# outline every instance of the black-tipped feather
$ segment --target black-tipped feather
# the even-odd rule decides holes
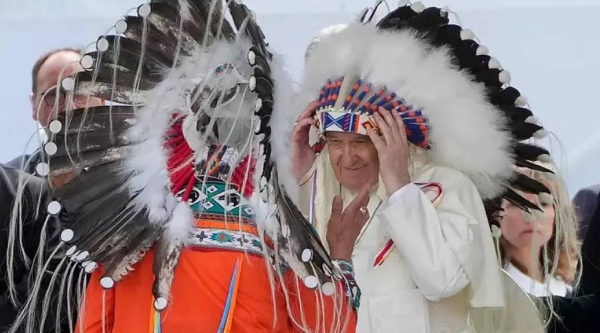
[[[517,157],[516,162],[516,166],[518,167],[527,168],[533,170],[551,174],[555,173],[554,172],[542,166],[523,159],[519,157]]]
[[[521,173],[515,173],[515,177],[511,184],[514,189],[524,192],[536,194],[545,193],[550,194],[551,192],[546,185]]]
[[[229,6],[233,20],[235,25],[238,29],[243,28],[245,35],[249,37],[252,41],[254,45],[260,52],[264,56],[270,55],[266,47],[265,37],[262,31],[254,21],[251,13],[248,8],[244,5],[235,3],[235,1],[229,2]]]
[[[57,175],[59,174],[70,173],[74,170],[80,171],[84,169],[121,160],[129,153],[128,147],[118,147],[114,148],[109,148],[104,150],[90,151],[84,153],[74,154],[70,156],[52,157],[49,164],[53,174]],[[66,148],[58,148],[63,150]]]
[[[66,213],[75,214],[80,211],[81,207],[102,197],[106,196],[122,187],[122,179],[114,174],[114,170],[118,170],[118,162],[111,163],[91,168],[78,175],[75,179],[56,189],[53,192],[54,198],[61,198],[61,203]],[[110,178],[114,181],[105,181]]]
[[[530,161],[534,161],[538,160],[542,156],[548,156],[550,155],[549,151],[542,147],[534,145],[522,143],[517,143],[514,150],[517,156]]]
[[[464,35],[462,27],[454,24],[449,24],[447,13],[439,8],[430,7],[417,14],[406,4],[391,12],[377,24],[380,29],[398,31],[408,29],[414,30],[427,42],[434,47],[448,47],[453,61],[458,68],[468,71],[476,82],[484,85],[488,100],[491,104],[499,106],[498,110],[505,117],[513,142],[518,142],[532,138],[542,130],[541,126],[526,122],[533,114],[528,109],[519,108],[515,105],[521,94],[517,89],[510,87],[504,88],[504,83],[500,81],[502,71],[496,63],[491,63],[492,58],[484,53],[480,44]],[[538,147],[517,143],[513,150],[515,158],[515,165],[539,171],[546,172],[550,170],[531,163],[549,152]],[[538,193],[548,190],[544,185],[526,176],[522,175],[515,178],[513,186],[521,191]],[[503,196],[508,201],[526,210],[531,209],[541,210],[536,205],[530,202],[508,187]],[[500,209],[498,204],[490,206],[494,210]]]
[[[153,266],[153,270],[155,278],[153,285],[153,294],[156,299],[161,298],[169,299],[170,288],[174,277],[175,268],[178,264],[182,249],[183,244],[179,242],[168,241],[169,237],[163,237],[160,238],[156,247],[155,256]]]
[[[100,58],[100,61],[112,68],[116,67],[123,70],[127,70],[132,72],[136,72],[140,63],[140,54],[139,50],[132,51],[141,45],[127,38],[120,38],[119,43],[121,43],[119,52],[115,52],[115,44],[111,43],[108,50],[102,52],[96,51],[88,53],[86,54],[96,61]],[[157,60],[152,57],[145,57],[142,63],[141,71],[142,75],[145,75],[153,73],[161,73],[166,72],[169,68],[167,65],[167,59],[162,59]],[[112,35],[110,39],[115,39]],[[89,70],[93,70],[92,66]],[[121,46],[126,44],[126,47]]]
[[[128,254],[122,257],[118,257],[110,258],[105,264],[105,273],[104,275],[115,279],[115,281],[120,281],[122,277],[128,273],[132,266],[141,260],[146,251],[148,251],[155,241],[159,238],[160,234],[159,230],[147,230],[147,232],[139,235],[132,243],[129,248]]]
[[[409,6],[402,6],[393,11],[388,14],[381,20],[377,23],[377,27],[383,29],[389,29],[399,27],[403,25],[407,26],[410,19],[418,14]]]
[[[298,261],[302,261],[302,257],[303,251],[307,249],[313,252],[310,262],[304,263],[306,270],[319,278],[322,283],[328,279],[323,267],[326,266],[333,270],[332,262],[317,233],[287,195],[285,192],[278,194],[278,199],[277,203],[279,208],[278,215],[280,224],[282,228],[289,227],[291,238],[281,237],[279,241],[283,245],[283,251],[291,250]],[[290,243],[290,239],[293,239],[294,243]]]
[[[61,131],[55,135],[53,141],[58,147],[57,152],[52,156],[51,160],[55,160],[62,157],[75,156],[95,151],[107,150],[114,147],[118,147],[128,145],[129,143],[125,136],[126,132],[130,127],[133,122],[135,115],[132,107],[126,106],[102,106],[86,109],[78,109],[73,111],[73,116],[67,120]],[[63,125],[66,121],[62,117]]]
[[[542,209],[528,200],[523,197],[513,190],[508,188],[502,197],[515,206],[525,211],[535,210],[542,211]]]
[[[490,100],[493,104],[498,105],[506,105],[513,106],[517,100],[521,95],[517,89],[513,87],[508,87],[498,91],[494,93],[490,94]]]
[[[215,27],[207,28],[208,10],[203,2],[197,3],[193,1],[181,0],[161,0],[159,1],[155,0],[151,3],[156,4],[163,3],[177,9],[180,22],[185,32],[195,39],[198,44],[201,45],[205,42],[205,36],[209,37],[214,36]]]
[[[147,212],[133,205],[132,201],[133,197],[123,185],[123,179],[119,176],[120,169],[119,164],[116,162],[92,168],[54,192],[54,197],[63,207],[60,217],[64,228],[73,230],[73,237],[68,243],[76,246],[79,253],[86,251],[90,254],[84,260],[90,259],[98,262],[113,263],[131,253],[143,240],[156,233],[156,226],[147,223]]]
[[[518,123],[514,123],[511,129],[517,141],[522,141],[530,139],[534,137],[538,132],[543,130],[543,127],[539,125],[525,122],[520,123],[516,122]]]
[[[116,64],[125,68],[135,73],[140,65],[140,61],[142,53],[142,46],[141,41],[131,39],[121,36],[116,36],[112,35],[103,37],[108,41],[108,49],[104,51],[98,51],[90,54],[98,61],[107,65]],[[170,69],[173,64],[174,59],[147,45],[145,46],[143,54],[144,56],[141,65],[142,75],[162,73],[166,69]],[[123,57],[123,60],[115,61],[115,55],[119,58]]]
[[[136,76],[136,72],[129,71],[122,68],[111,67],[107,64],[101,64],[98,69],[93,72],[81,72],[77,74],[77,84],[76,93],[85,96],[89,95],[117,102],[123,104],[138,104],[143,101],[144,97],[143,93],[154,88],[162,79],[162,74],[150,74],[142,76]]]
[[[148,21],[148,19],[136,16],[130,16],[126,17],[127,27],[124,36],[137,42],[156,53],[161,54],[173,62],[177,53],[177,39],[170,38]],[[179,51],[183,53],[185,51],[181,50]]]
[[[435,7],[429,7],[424,10],[415,16],[408,20],[409,25],[420,32],[425,33],[437,28],[445,25],[449,23],[448,15],[440,9]]]
[[[524,122],[531,117],[533,117],[533,113],[528,109],[514,106],[502,106],[501,109],[511,121],[516,122]]]
[[[194,24],[185,24],[181,19],[179,9],[166,3],[152,2],[150,5],[152,10],[146,19],[153,27],[163,35],[163,38],[168,40],[176,46],[178,42],[182,44],[183,49],[190,51],[196,47],[201,40],[197,36],[203,32],[198,23]],[[191,31],[187,29],[192,29]]]

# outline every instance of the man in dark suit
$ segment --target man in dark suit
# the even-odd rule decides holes
[[[11,301],[9,295],[9,288],[7,266],[7,256],[9,245],[9,230],[15,198],[20,181],[26,184],[24,191],[22,208],[20,212],[22,215],[23,249],[27,258],[22,257],[22,252],[13,244],[14,253],[13,258],[14,262],[13,266],[12,277],[17,287],[17,299],[22,302],[28,293],[28,268],[25,261],[34,258],[38,248],[41,231],[45,221],[46,215],[43,209],[38,210],[37,204],[45,189],[45,181],[40,178],[29,175],[15,169],[0,164],[0,331],[6,328],[14,321],[18,308]],[[50,224],[48,229],[51,233],[58,226]]]
[[[41,161],[41,154],[39,150],[30,155],[26,155],[15,158],[6,165],[0,165],[0,244],[0,332],[4,331],[15,319],[20,307],[12,303],[8,295],[7,268],[7,254],[10,224],[12,210],[19,179],[25,179],[28,185],[25,190],[23,219],[21,219],[23,233],[20,237],[24,243],[26,259],[21,256],[21,251],[15,251],[13,278],[17,286],[18,298],[25,298],[29,291],[29,281],[33,271],[25,264],[27,260],[33,259],[40,245],[41,232],[46,220],[45,205],[42,200],[41,211],[36,211],[41,189],[46,188],[48,180],[37,177],[36,167]],[[67,100],[67,94],[61,87],[61,80],[83,70],[79,62],[81,50],[72,48],[63,48],[50,51],[39,58],[32,68],[32,93],[30,97],[32,109],[32,116],[41,126],[47,126],[55,118],[56,114],[64,111],[69,103],[75,108],[81,108],[87,105],[91,107],[103,105],[104,101],[97,98],[85,98],[74,96],[72,101]],[[48,220],[45,232],[48,240],[47,244],[58,241],[60,229],[60,222],[53,217]],[[44,329],[40,332],[54,332],[55,317],[49,316],[44,324]],[[67,180],[54,177],[51,181],[54,187],[59,187]],[[37,189],[38,196],[32,194],[34,189]],[[61,258],[53,258],[52,262],[60,261]],[[43,280],[46,286],[50,281]]]

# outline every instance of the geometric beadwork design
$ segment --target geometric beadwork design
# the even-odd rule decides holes
[[[219,179],[209,178],[204,183],[198,179],[192,191],[201,193],[195,196],[197,199],[189,202],[190,206],[196,217],[201,219],[203,215],[210,215],[214,220],[216,216],[218,220],[227,221],[238,221],[239,219],[252,221],[254,225],[254,212],[247,201],[240,195],[239,191],[232,186]],[[181,191],[178,196],[182,195],[184,191]]]
[[[330,80],[321,88],[317,110],[315,116],[317,130],[322,135],[328,131],[348,132],[366,135],[369,128],[379,131],[373,116],[374,112],[379,112],[380,108],[393,112],[398,112],[402,118],[406,132],[408,141],[424,149],[430,149],[429,136],[429,125],[427,119],[420,110],[416,109],[398,96],[393,92],[388,92],[385,86],[375,88],[369,83],[359,79],[352,85],[348,80],[341,78],[334,81]]]
[[[235,230],[212,228],[197,227],[193,229],[193,234],[188,245],[193,249],[199,250],[204,249],[216,250],[235,251],[244,252],[259,255],[263,254],[262,249],[263,251],[262,243],[259,236],[250,232]]]

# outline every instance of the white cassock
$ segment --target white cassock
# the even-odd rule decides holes
[[[362,293],[358,315],[357,333],[427,333],[508,332],[509,330],[486,329],[472,328],[471,309],[476,308],[482,313],[502,309],[505,304],[502,276],[482,201],[473,183],[463,174],[452,169],[425,164],[424,157],[411,156],[413,164],[411,177],[413,182],[400,189],[388,198],[384,185],[380,182],[376,192],[372,193],[368,207],[372,218],[363,229],[355,246],[352,257],[357,281]],[[324,242],[333,196],[341,193],[346,206],[355,196],[340,186],[333,173],[325,150],[306,177],[300,193],[306,201],[310,196],[310,185],[314,179],[307,179],[316,170],[316,181],[313,211],[315,228]],[[394,246],[385,258],[385,247],[391,240]]]

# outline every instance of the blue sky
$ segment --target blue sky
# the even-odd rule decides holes
[[[552,140],[553,153],[557,154],[572,193],[583,186],[600,183],[600,128],[600,109],[597,102],[600,68],[600,26],[596,23],[600,14],[600,0],[454,0],[438,1],[424,1],[425,5],[448,6],[458,13],[463,26],[472,29],[481,41],[512,75],[512,84],[528,97],[532,110],[556,138]],[[89,44],[111,27],[115,19],[144,0],[0,0],[0,98],[3,102],[0,112],[0,161],[6,161],[26,151],[26,143],[35,131],[36,125],[31,118],[28,97],[31,83],[30,70],[37,57],[51,48],[69,46],[83,46]],[[286,57],[290,72],[297,79],[301,74],[304,49],[315,32],[329,24],[349,22],[363,6],[371,6],[374,1],[346,0],[255,0],[243,2],[257,12],[258,19],[273,48]],[[388,1],[393,6],[397,1]]]

